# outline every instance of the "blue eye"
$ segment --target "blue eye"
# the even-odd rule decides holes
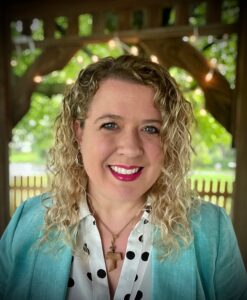
[[[103,124],[99,127],[101,128],[110,130],[114,130],[118,128],[117,124],[113,122],[108,122]]]
[[[159,134],[160,130],[159,132],[159,129],[154,126],[147,126],[143,129],[146,133],[151,134]]]

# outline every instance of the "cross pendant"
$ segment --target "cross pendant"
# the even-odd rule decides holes
[[[112,251],[108,251],[106,255],[106,261],[108,261],[108,271],[110,272],[115,269],[117,268],[117,261],[122,260],[122,254],[119,252]]]

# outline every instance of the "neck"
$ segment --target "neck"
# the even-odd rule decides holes
[[[121,219],[126,220],[127,216],[129,217],[137,215],[140,213],[144,206],[146,201],[143,199],[139,199],[135,201],[128,201],[119,203],[117,202],[109,202],[99,201],[89,195],[88,198],[89,206],[93,214],[97,215],[100,218],[104,220],[116,220],[120,223]]]

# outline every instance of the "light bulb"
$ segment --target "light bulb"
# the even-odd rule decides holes
[[[33,79],[34,82],[39,83],[43,81],[43,80],[42,76],[38,75],[36,75]]]

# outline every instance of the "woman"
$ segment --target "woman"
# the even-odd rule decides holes
[[[54,146],[51,150],[50,166],[53,174],[51,193],[26,201],[18,208],[1,240],[0,269],[0,299],[116,299],[247,299],[247,279],[235,236],[230,222],[223,209],[193,198],[187,180],[190,158],[190,138],[189,129],[192,118],[191,106],[183,97],[167,71],[157,64],[135,56],[122,56],[116,59],[106,58],[81,71],[76,82],[64,98],[62,110],[56,121],[56,134]]]

